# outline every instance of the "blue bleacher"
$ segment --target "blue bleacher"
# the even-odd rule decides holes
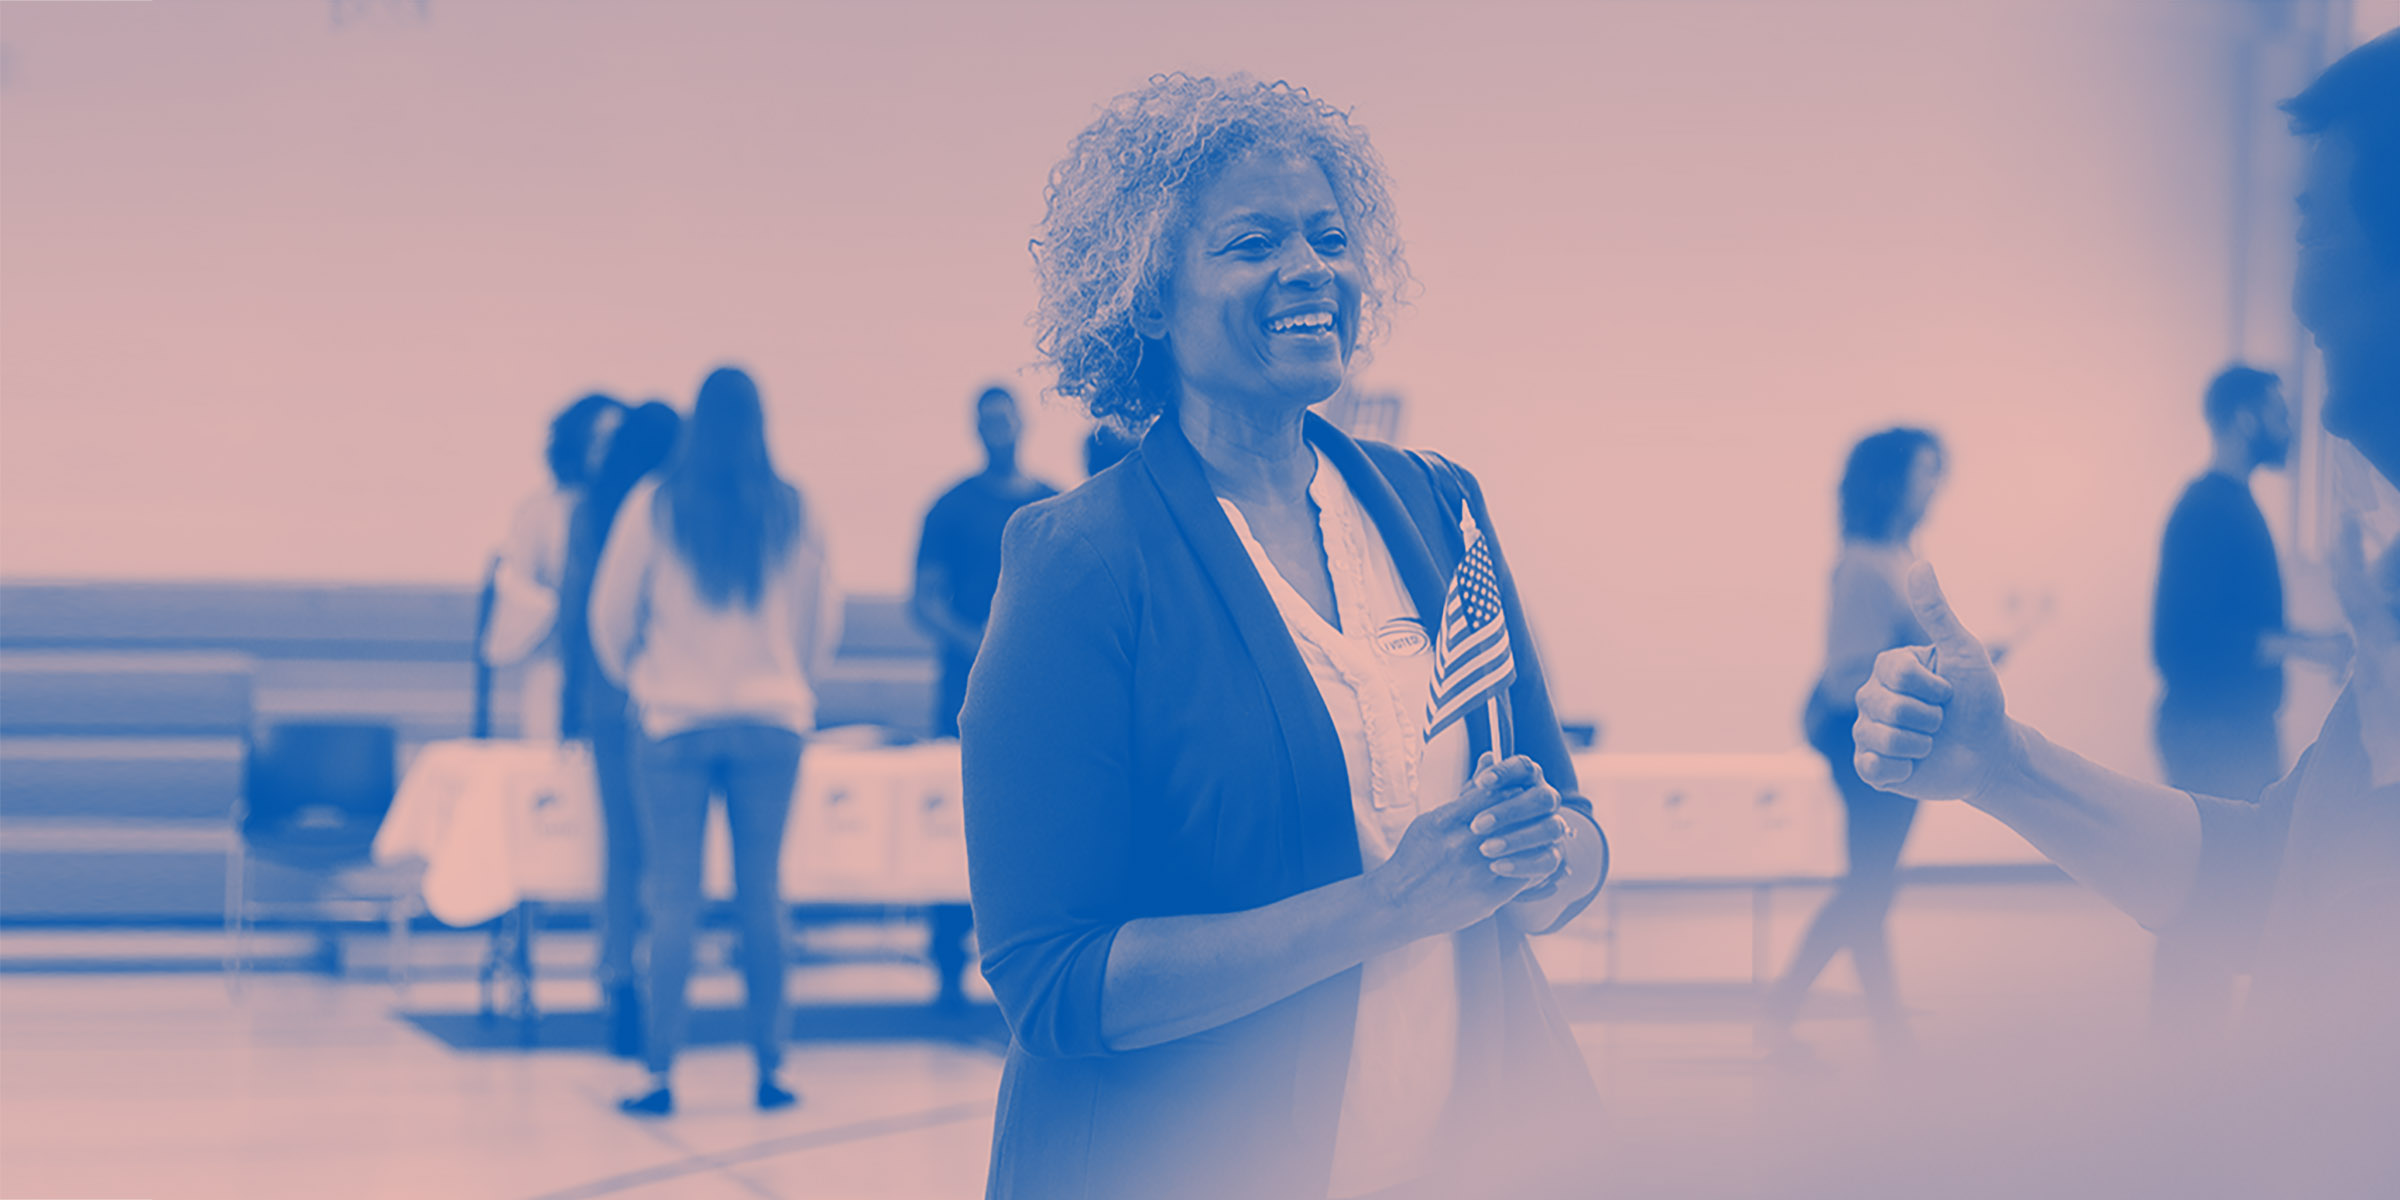
[[[240,791],[242,746],[252,732],[283,721],[357,719],[389,722],[399,733],[403,757],[425,741],[468,735],[472,719],[474,594],[470,589],[374,584],[0,583],[0,922],[221,921],[231,813]],[[931,650],[896,597],[847,597],[844,641],[820,693],[821,724],[874,723],[914,734],[926,729],[933,677]],[[515,731],[516,680],[503,671],[494,689],[495,732]]]

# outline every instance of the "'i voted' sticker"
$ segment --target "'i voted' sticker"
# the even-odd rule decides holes
[[[1395,618],[1381,625],[1375,635],[1376,644],[1384,653],[1397,657],[1410,657],[1424,652],[1430,648],[1430,639],[1423,625],[1414,618]]]

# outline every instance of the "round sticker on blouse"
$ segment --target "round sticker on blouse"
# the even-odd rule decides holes
[[[1426,652],[1430,646],[1430,639],[1423,625],[1415,618],[1396,618],[1384,623],[1377,631],[1375,639],[1378,646],[1384,653],[1397,657],[1410,657]]]

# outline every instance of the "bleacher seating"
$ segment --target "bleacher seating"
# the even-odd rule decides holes
[[[242,745],[255,730],[292,721],[358,720],[390,723],[399,733],[403,760],[424,741],[468,735],[472,718],[474,593],[464,586],[123,583],[0,583],[0,921],[219,920],[223,913],[230,818],[240,791]],[[820,724],[874,723],[917,735],[928,725],[933,675],[930,644],[913,628],[900,598],[851,595],[845,603],[845,639],[820,693]],[[494,683],[495,733],[515,732],[517,680],[505,670]]]
[[[34,649],[0,645],[0,917],[13,919],[186,917],[207,915],[221,900],[228,813],[240,787],[242,743],[252,720],[253,660],[240,652],[131,646]],[[0,637],[15,633],[15,606],[0,597]]]

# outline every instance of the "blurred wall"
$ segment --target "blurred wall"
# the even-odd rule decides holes
[[[1620,750],[1783,749],[1818,657],[1836,475],[1850,439],[1891,420],[1934,424],[1953,445],[1953,480],[1923,538],[1970,623],[2005,625],[2009,593],[2053,592],[2058,613],[2011,665],[2018,709],[2118,767],[2148,772],[2147,602],[2160,522],[2206,450],[2196,395],[2233,346],[2232,201],[2241,54],[2292,7],[2227,0],[1522,4],[1008,4],[554,3],[362,5],[338,23],[324,0],[133,5],[7,5],[0,31],[0,571],[21,576],[466,580],[538,471],[541,422],[585,387],[686,402],[708,365],[746,362],[767,388],[779,456],[830,521],[839,571],[852,589],[902,588],[921,506],[975,462],[966,405],[980,383],[1029,372],[1027,247],[1046,170],[1099,102],[1162,69],[1286,76],[1355,111],[1389,159],[1422,293],[1366,376],[1409,397],[1407,440],[1444,449],[1485,476],[1570,714],[1597,716]],[[1030,465],[1071,482],[1081,419],[1060,405],[1034,411]]]

